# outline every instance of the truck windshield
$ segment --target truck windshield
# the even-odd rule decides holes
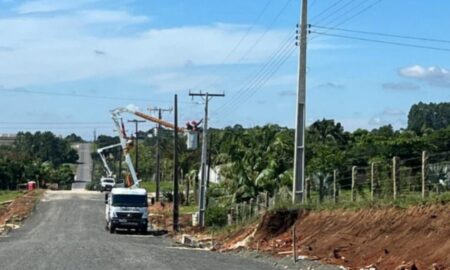
[[[147,196],[143,195],[113,195],[112,200],[112,206],[131,207],[147,207]]]

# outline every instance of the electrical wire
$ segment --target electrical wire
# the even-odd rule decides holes
[[[239,104],[235,106],[233,110],[237,109],[239,106],[243,104],[251,98],[257,91],[259,89],[265,85],[268,81],[268,80],[272,78],[281,67],[291,56],[296,50],[296,48],[295,47],[288,51],[284,55],[278,62],[274,68],[266,74],[266,76],[259,80],[258,83],[249,88],[247,94]]]
[[[111,96],[90,95],[70,93],[62,93],[43,91],[39,91],[23,89],[17,88],[19,89],[6,89],[0,88],[1,93],[2,92],[6,92],[22,94],[27,94],[44,95],[51,96],[70,97],[83,98],[94,99],[113,100],[117,100],[126,101],[124,100],[133,101],[139,101],[143,102],[147,101],[166,103],[170,103],[172,105],[173,101],[157,99],[134,98],[125,97]],[[179,103],[188,103],[190,102],[185,102],[179,101]]]
[[[242,36],[236,44],[220,63],[219,65],[222,65],[226,63],[226,62],[240,46],[254,28],[256,24],[260,19],[262,16],[266,11],[272,1],[273,0],[268,0],[263,8],[254,21],[244,34]],[[212,73],[213,74],[217,72],[218,70],[218,66],[216,66],[216,68],[211,71],[210,74]],[[194,88],[195,89],[199,87],[198,83]]]
[[[399,46],[416,48],[433,50],[437,51],[441,51],[450,52],[450,49],[448,48],[435,47],[431,46],[413,44],[409,43],[406,43],[391,41],[373,39],[358,37],[345,35],[326,33],[325,32],[311,31],[311,33],[318,34],[318,35],[335,37],[348,39],[361,41],[372,42],[376,43],[394,45]]]
[[[221,110],[225,107],[239,100],[244,93],[247,88],[258,80],[265,71],[278,60],[283,51],[286,49],[289,44],[292,44],[292,34],[289,32],[286,39],[282,42],[278,48],[274,51],[267,62],[255,73],[242,82],[242,86],[231,99],[229,99],[222,104],[219,108],[214,111],[215,113]]]
[[[338,0],[336,1],[329,6],[325,9],[320,12],[314,16],[313,15],[312,20],[318,19],[319,18],[324,14],[325,14],[334,7],[343,1],[344,0]]]
[[[413,40],[424,41],[441,43],[445,43],[450,44],[450,40],[437,39],[421,37],[393,34],[382,33],[378,32],[371,32],[367,31],[355,30],[348,29],[335,27],[330,27],[315,25],[311,25],[312,28],[340,31],[345,32],[362,34],[379,36],[396,38]]]
[[[243,62],[253,50],[264,38],[268,32],[274,25],[285,11],[289,5],[292,1],[293,0],[287,0],[283,6],[279,11],[275,17],[273,18],[268,27],[266,27],[262,33],[248,48],[237,61],[237,62],[233,64],[239,64]],[[205,87],[207,89],[213,85],[214,84],[209,84],[209,85]]]
[[[355,10],[361,6],[359,5],[354,7],[350,9],[346,12],[340,16],[329,22],[327,23],[331,24],[337,21],[339,21],[333,26],[336,27],[340,26],[350,21],[366,12],[377,5],[383,1],[384,0],[377,0],[377,1],[369,5],[353,14],[348,17],[345,18],[344,16],[351,13]],[[315,39],[320,36],[315,36],[311,38],[309,39],[311,40]],[[322,24],[322,22],[317,22],[313,24]],[[343,17],[344,17],[342,20],[338,20],[342,18]]]

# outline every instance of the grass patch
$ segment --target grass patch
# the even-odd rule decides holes
[[[0,203],[3,202],[7,201],[12,200],[23,194],[23,192],[21,191],[0,191]]]
[[[141,187],[147,190],[147,192],[156,192],[156,183],[153,181],[143,181],[139,183],[140,187]],[[161,182],[160,183],[160,192],[171,192],[173,189],[173,182],[169,181],[163,181]],[[182,191],[183,191],[184,187],[180,183],[179,190]]]
[[[198,211],[198,206],[194,204],[192,204],[188,206],[180,206],[180,214],[190,214],[194,213]]]

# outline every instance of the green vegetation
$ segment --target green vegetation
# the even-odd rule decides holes
[[[440,103],[434,103],[426,104],[421,102],[417,104],[412,106],[408,116],[408,129],[409,129],[419,134],[422,133],[426,133],[429,131],[444,129],[450,125],[450,103],[446,102]]]
[[[0,191],[0,203],[11,200],[13,200],[19,196],[23,194],[23,192],[17,191]]]
[[[146,189],[148,193],[149,192],[156,192],[156,183],[153,181],[144,181],[146,182],[141,182],[140,185],[141,187]],[[173,190],[173,182],[165,181],[164,181],[160,183],[160,191],[163,192],[169,192]],[[183,188],[184,187],[180,185],[180,189],[182,190]]]
[[[205,222],[206,226],[218,227],[222,227],[226,225],[227,223],[227,213],[228,215],[227,208],[226,208],[218,206],[207,207],[205,218]]]
[[[74,177],[73,170],[68,163],[75,163],[78,159],[78,155],[75,149],[72,149],[69,142],[56,136],[50,132],[37,132],[34,134],[28,132],[24,133],[18,133],[15,143],[11,146],[4,146],[0,147],[0,190],[13,190],[17,189],[19,185],[31,180],[39,182],[41,186],[52,183],[56,183],[61,187],[69,187]]]

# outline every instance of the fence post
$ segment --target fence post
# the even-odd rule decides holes
[[[393,199],[396,200],[397,198],[397,158],[395,155],[392,160],[392,172],[393,190]]]
[[[306,188],[305,186],[306,195],[305,193],[307,204],[310,200],[311,196],[311,189],[310,178],[308,177],[305,182]]]
[[[295,222],[292,229],[292,249],[293,257],[293,261],[295,264],[297,260],[296,243],[296,228],[295,224],[296,226]]]
[[[258,194],[256,198],[256,209],[258,216],[261,210],[260,203],[260,194]]]
[[[427,177],[428,156],[428,155],[426,151],[423,151],[422,154],[422,169],[421,173],[422,187],[422,200],[426,199],[425,198],[426,187]]]
[[[352,175],[351,192],[351,200],[353,203],[356,199],[355,192],[356,178],[357,170],[357,166],[353,166],[352,169]]]
[[[371,184],[371,199],[373,202],[374,198],[374,192],[375,188],[374,181],[374,169],[375,165],[373,161],[371,164],[371,174],[370,178]]]
[[[269,208],[269,198],[270,200],[269,196],[269,193],[267,192],[265,192],[265,204],[266,212]]]
[[[337,202],[337,171],[336,168],[333,172],[333,201],[335,205]]]
[[[254,200],[252,197],[250,200],[250,218],[253,218],[254,214]]]

